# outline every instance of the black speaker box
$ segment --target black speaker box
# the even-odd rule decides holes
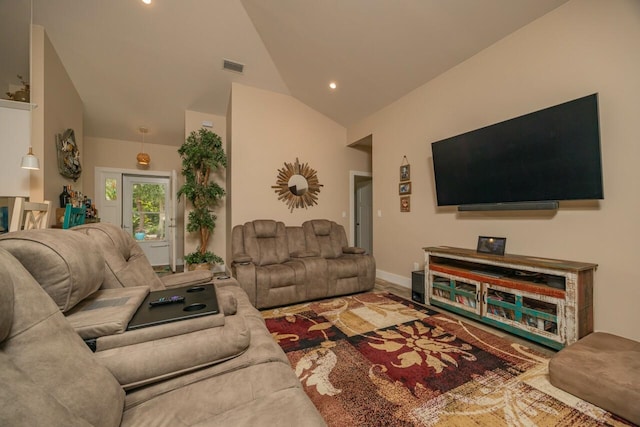
[[[425,302],[425,275],[424,271],[412,271],[412,300],[416,302],[424,304]]]

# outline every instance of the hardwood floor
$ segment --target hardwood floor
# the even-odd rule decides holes
[[[454,318],[462,320],[479,328],[490,332],[496,335],[528,347],[537,351],[548,357],[552,357],[556,352],[555,350],[524,339],[484,324],[437,307],[426,304],[423,305],[435,311],[445,313]],[[411,299],[411,289],[403,287],[381,279],[377,278],[376,279],[374,290],[385,291],[389,292],[406,299]]]

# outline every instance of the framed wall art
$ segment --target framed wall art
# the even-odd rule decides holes
[[[400,211],[403,212],[410,212],[410,196],[402,196],[404,197],[400,197]]]
[[[400,165],[400,181],[402,182],[409,181],[410,179],[410,164]]]
[[[405,182],[399,184],[399,195],[406,195],[411,194],[411,182]]]

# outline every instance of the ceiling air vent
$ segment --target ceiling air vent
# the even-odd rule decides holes
[[[240,63],[225,59],[223,61],[223,69],[239,73],[243,73],[244,66],[245,65]]]

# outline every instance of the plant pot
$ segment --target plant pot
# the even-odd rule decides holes
[[[134,235],[135,239],[139,241],[141,241],[145,239],[146,232],[136,232]]]
[[[195,264],[188,264],[188,269],[189,271],[200,270],[211,270],[213,266],[213,263],[199,263]]]

